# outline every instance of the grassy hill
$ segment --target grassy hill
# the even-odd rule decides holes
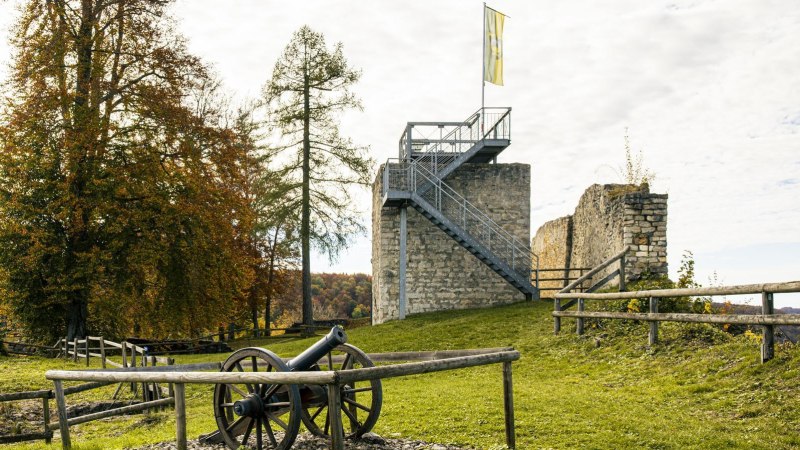
[[[662,344],[647,349],[644,324],[616,324],[590,330],[583,338],[569,332],[572,322],[565,320],[562,335],[553,337],[549,303],[534,302],[490,309],[418,315],[401,322],[349,330],[350,342],[368,352],[451,349],[512,346],[520,351],[523,359],[513,364],[518,448],[640,448],[663,449],[704,448],[800,448],[800,348],[786,344],[776,350],[776,359],[762,366],[758,361],[759,343],[750,336],[733,337],[706,326],[663,323],[661,330]],[[452,443],[484,449],[503,447],[501,366],[495,366],[384,380],[384,408],[375,430],[379,435],[411,437],[437,443]],[[85,424],[73,430],[73,442],[82,449],[117,448],[173,439],[174,425],[171,412]],[[49,386],[40,374],[48,367],[71,367],[71,363],[48,360],[0,358],[0,391]],[[209,386],[192,386],[187,388],[189,438],[214,429]],[[295,355],[314,340],[288,339],[245,343],[266,346],[282,355]],[[223,359],[225,355],[197,355],[178,358],[180,363]],[[24,371],[24,376],[13,375],[12,371]],[[29,448],[46,448],[42,443]]]

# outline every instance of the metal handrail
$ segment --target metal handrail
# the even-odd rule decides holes
[[[439,178],[424,167],[412,162],[390,160],[385,169],[384,193],[391,189],[409,191],[419,195],[446,217],[461,227],[484,246],[501,258],[517,273],[530,277],[532,265],[532,258],[537,257],[531,253],[530,249],[479,209]],[[449,213],[444,205],[448,202],[455,206],[455,214]],[[473,232],[468,228],[482,230],[482,233]]]
[[[462,122],[408,122],[399,142],[399,159],[411,160],[411,150],[414,143],[418,142],[423,144],[423,150],[417,153],[425,153],[429,155],[434,155],[442,153],[457,154],[470,148],[478,142],[489,137],[496,139],[510,139],[510,107],[485,107],[479,109]],[[419,126],[427,126],[436,127],[441,130],[445,127],[455,127],[445,135],[437,139],[426,138],[422,140],[414,140],[412,130]],[[488,125],[486,131],[481,130]]]
[[[486,229],[484,239],[469,230],[465,230],[504,261],[517,273],[530,278],[532,270],[536,275],[536,285],[538,286],[539,257],[531,251],[527,244],[522,243],[444,182],[438,174],[441,169],[458,162],[459,157],[479,142],[486,139],[510,139],[510,107],[485,107],[479,109],[462,122],[408,122],[399,142],[399,158],[394,165],[389,160],[384,169],[383,194],[391,188],[413,193],[432,200],[435,209],[447,217],[442,196],[457,205],[456,218],[448,217],[466,229],[467,217]],[[412,139],[414,127],[437,127],[440,131],[439,139],[430,138]],[[506,247],[504,252],[498,247],[497,240]],[[444,127],[454,127],[444,135]],[[412,152],[422,155],[412,160]],[[525,267],[519,268],[519,260]],[[490,240],[495,237],[495,246]],[[536,268],[531,267],[535,260]]]

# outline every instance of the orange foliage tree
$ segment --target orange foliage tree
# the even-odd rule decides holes
[[[42,339],[65,335],[71,339],[91,332],[118,335],[132,331],[161,336],[177,332],[192,333],[227,319],[237,299],[242,299],[253,278],[252,255],[247,252],[255,220],[243,186],[252,147],[248,131],[229,126],[214,83],[205,66],[189,52],[166,10],[170,1],[29,0],[24,6],[13,31],[12,46],[15,53],[0,115],[0,259],[10,305],[29,331]]]

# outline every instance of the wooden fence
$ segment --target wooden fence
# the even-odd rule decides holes
[[[89,336],[83,339],[74,338],[71,342],[65,338],[59,339],[55,346],[61,349],[60,354],[66,359],[71,357],[75,363],[80,359],[85,361],[89,367],[91,357],[100,358],[101,365],[104,369],[109,365],[120,368],[139,365],[143,366],[161,364],[171,365],[175,361],[171,358],[148,355],[148,349],[125,341],[121,343],[114,342],[100,337]],[[108,359],[108,354],[117,353],[121,356],[121,363]],[[96,343],[97,347],[89,347],[92,342]]]
[[[629,250],[628,245],[620,252],[589,271],[559,291],[554,297],[554,333],[559,334],[561,326],[561,315],[556,315],[555,312],[564,311],[577,304],[578,311],[582,312],[585,306],[584,301],[585,296],[575,294],[577,297],[569,297],[570,301],[565,304],[561,304],[561,299],[567,298],[561,295],[566,294],[586,282],[591,280],[593,276],[616,262],[620,263],[618,269],[592,285],[588,289],[584,289],[582,293],[592,293],[617,278],[619,291],[626,291],[625,269],[626,261],[626,255]],[[578,334],[583,334],[584,322],[582,317],[576,316],[577,328]]]
[[[534,280],[539,291],[558,291],[562,289],[570,283],[582,277],[588,271],[592,268],[583,268],[575,267],[573,268],[546,268],[537,270],[538,275]],[[577,289],[585,290],[589,286],[581,285]],[[542,285],[550,284],[550,282],[557,282],[551,287]]]
[[[281,372],[215,372],[165,371],[172,368],[141,368],[134,371],[127,370],[115,371],[73,371],[51,370],[44,375],[53,382],[58,409],[59,426],[63,449],[71,449],[69,427],[80,422],[67,417],[66,408],[64,381],[81,381],[135,383],[171,383],[174,387],[174,397],[160,400],[175,406],[177,449],[187,450],[185,399],[185,383],[214,384],[235,383],[292,384],[307,384],[327,386],[331,416],[331,449],[344,450],[344,442],[342,420],[340,408],[340,387],[348,383],[450,370],[499,363],[503,363],[504,407],[506,441],[508,448],[515,448],[512,372],[511,363],[519,359],[520,353],[512,349],[484,349],[455,352],[466,352],[468,356],[444,357],[458,353],[452,352],[415,352],[400,354],[380,354],[387,360],[418,357],[428,359],[424,361],[357,369],[333,371]],[[87,420],[100,419],[99,413]]]
[[[774,326],[779,325],[800,325],[800,314],[774,314],[774,293],[793,293],[800,292],[800,280],[790,282],[699,288],[664,289],[628,292],[608,293],[576,293],[562,292],[555,295],[553,317],[556,322],[555,329],[556,334],[560,329],[560,318],[570,317],[580,321],[576,328],[578,335],[583,333],[583,318],[639,320],[650,322],[649,343],[653,346],[658,340],[658,324],[662,321],[704,323],[756,325],[763,328],[761,359],[762,363],[774,358]],[[762,299],[761,315],[720,314],[658,313],[659,298],[665,298],[698,296],[742,295],[746,294],[760,294]],[[638,313],[587,311],[583,309],[583,300],[595,300],[599,301],[649,298],[649,313]],[[579,306],[578,311],[563,311],[560,307],[560,300],[578,301]]]
[[[127,342],[119,343],[106,340],[101,337],[88,337],[84,339],[76,339],[70,342],[62,338],[53,347],[37,346],[33,347],[57,352],[65,358],[72,358],[73,361],[84,360],[89,367],[91,357],[100,358],[102,368],[111,366],[133,370],[139,368],[148,369],[161,364],[167,367],[174,365],[174,359],[147,355],[146,349]],[[0,443],[17,442],[44,439],[49,443],[52,436],[52,428],[48,428],[50,412],[48,400],[55,398],[52,390],[0,393],[0,402],[6,402],[37,399],[42,399],[44,427],[42,432],[0,436]],[[171,396],[171,387],[165,388],[156,384],[140,384],[129,384],[134,396],[140,395],[143,403],[126,407],[132,412],[156,406],[163,406],[169,403],[163,401],[157,404],[150,404],[150,402],[163,400]],[[67,395],[104,386],[112,383],[91,383],[84,385],[72,387],[64,391]],[[112,353],[118,353],[121,357],[121,363],[109,359]],[[83,423],[90,415],[73,418],[74,423]],[[114,394],[115,399],[123,387],[121,383]],[[106,412],[94,414],[104,418]],[[23,344],[29,347],[34,344]]]
[[[16,434],[0,436],[0,444],[15,443],[26,441],[43,439],[50,444],[53,433],[53,428],[50,423],[50,415],[49,400],[55,398],[53,390],[38,390],[36,391],[30,391],[0,394],[0,403],[6,402],[41,399],[42,400],[43,416],[42,432]],[[70,387],[64,390],[63,395],[69,395],[93,389],[111,384],[111,382],[92,382],[84,384]]]

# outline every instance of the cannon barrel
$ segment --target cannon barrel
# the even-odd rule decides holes
[[[298,356],[287,362],[290,371],[303,371],[308,370],[314,365],[326,354],[335,348],[347,342],[347,336],[341,326],[334,326],[330,332],[304,351]]]

